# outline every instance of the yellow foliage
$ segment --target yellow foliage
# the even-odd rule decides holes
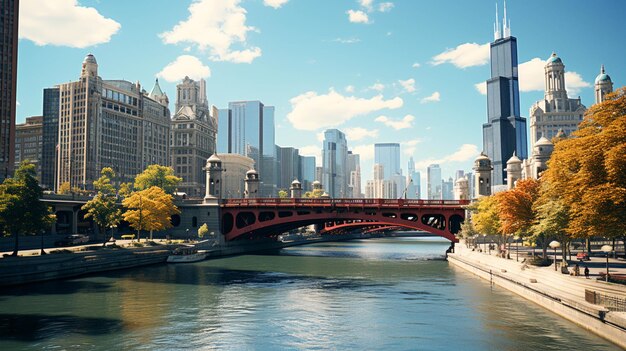
[[[145,190],[135,192],[123,200],[124,207],[127,208],[123,216],[125,221],[129,222],[131,226],[137,230],[158,231],[167,229],[172,227],[170,220],[170,216],[181,213],[173,202],[173,197],[165,192],[160,188],[155,185]]]

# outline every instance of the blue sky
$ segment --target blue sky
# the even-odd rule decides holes
[[[429,163],[440,163],[444,177],[452,176],[456,169],[470,170],[473,158],[482,150],[482,125],[486,120],[486,97],[477,89],[489,76],[487,43],[493,39],[495,1],[333,0],[133,0],[21,0],[18,76],[18,124],[28,116],[42,114],[42,88],[77,79],[83,57],[91,51],[98,59],[100,76],[106,79],[139,80],[149,92],[157,75],[170,99],[170,108],[174,107],[175,85],[183,76],[206,79],[209,102],[220,108],[235,100],[258,100],[276,107],[276,141],[279,146],[296,146],[305,154],[319,154],[322,144],[318,136],[327,128],[338,128],[348,134],[349,148],[362,155],[363,183],[371,177],[375,142],[401,142],[403,169],[411,155],[422,172]],[[584,105],[593,104],[593,81],[603,63],[616,88],[622,86],[626,73],[624,66],[626,28],[620,24],[626,11],[625,1],[541,0],[508,0],[507,7],[513,35],[518,38],[522,115],[526,117],[533,102],[543,97],[543,62],[554,50],[566,64],[568,92],[572,97],[581,96]]]

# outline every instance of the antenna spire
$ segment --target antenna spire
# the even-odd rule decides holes
[[[506,0],[504,2],[504,8],[503,27],[503,37],[508,37],[511,35],[510,32],[510,21],[508,21],[507,14],[506,4]]]
[[[498,5],[496,1],[495,23],[494,34],[494,40],[497,40],[502,38],[500,30],[499,16],[498,9]]]

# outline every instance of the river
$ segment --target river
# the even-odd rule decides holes
[[[274,350],[279,349],[338,350],[620,350],[616,346],[517,296],[450,265],[442,258],[449,242],[433,238],[386,238],[335,243],[325,243],[287,248],[273,254],[241,256],[210,260],[194,264],[160,265],[78,278],[0,290],[0,350]]]

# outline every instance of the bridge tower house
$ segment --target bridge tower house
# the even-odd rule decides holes
[[[515,182],[522,178],[522,162],[514,153],[512,157],[507,161],[507,165],[506,169],[507,175],[507,189],[510,190],[515,187]]]
[[[493,168],[492,163],[488,156],[481,152],[481,153],[475,160],[473,169],[475,172],[475,180],[476,198],[483,196],[487,196],[491,195],[492,176],[492,172]]]
[[[221,191],[222,179],[222,161],[218,158],[216,154],[213,154],[207,161],[205,169],[206,173],[206,188],[205,201],[209,199],[221,199],[222,197]]]
[[[258,172],[254,169],[250,169],[246,174],[245,185],[244,197],[253,199],[259,197],[259,176]]]
[[[295,179],[291,184],[290,190],[291,196],[291,198],[301,198],[302,196],[302,186],[298,179]]]

